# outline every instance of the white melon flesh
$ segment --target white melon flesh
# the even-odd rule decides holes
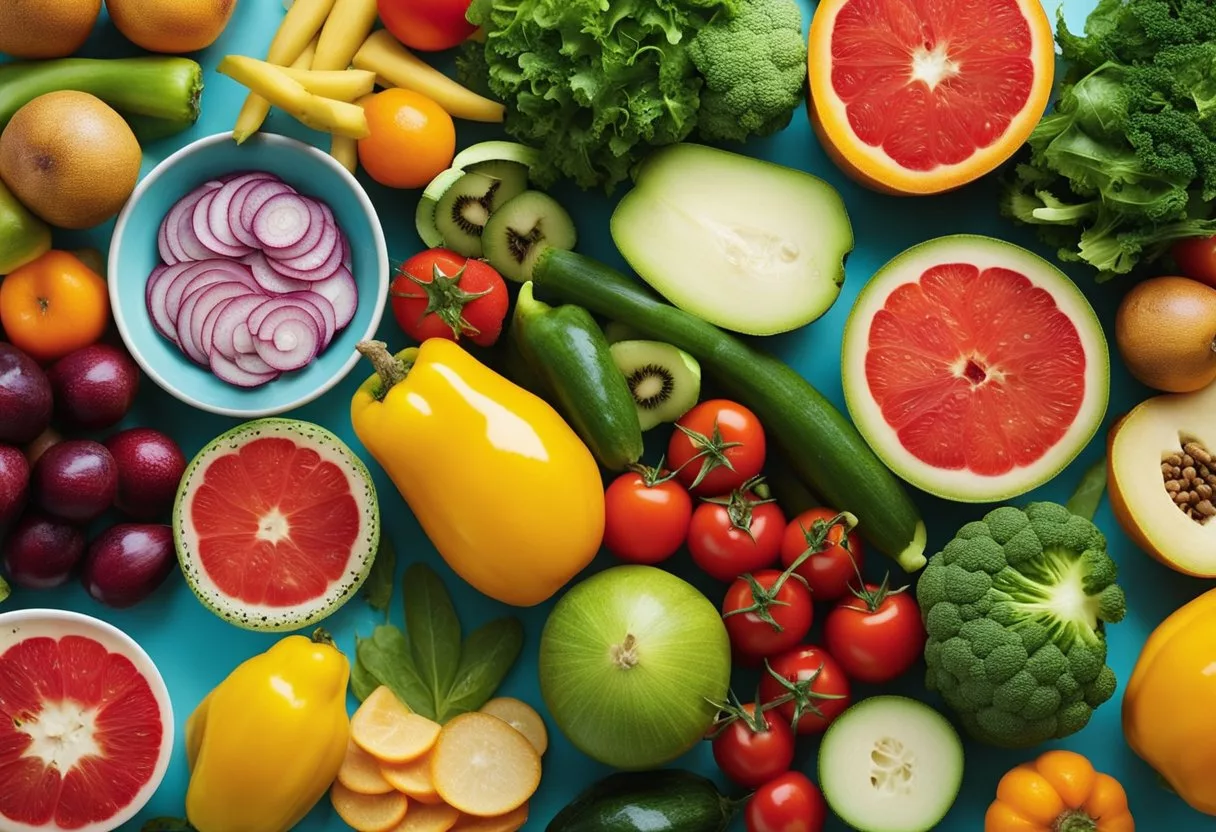
[[[618,249],[638,275],[675,306],[724,329],[752,335],[769,335],[796,329],[820,317],[834,304],[844,280],[844,258],[853,247],[853,233],[842,199],[829,183],[801,171],[709,147],[686,143],[663,148],[647,159],[637,177],[637,185],[623,198],[612,217],[611,230]]]

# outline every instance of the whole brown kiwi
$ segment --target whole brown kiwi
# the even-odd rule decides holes
[[[68,229],[88,229],[113,217],[129,197],[138,180],[142,151],[130,127],[118,113],[95,96],[75,91],[57,91],[37,97],[18,110],[0,135],[0,178],[28,209],[52,226]]]
[[[1216,380],[1216,290],[1189,278],[1165,276],[1142,281],[1125,296],[1118,310],[1115,329],[1118,349],[1130,373],[1143,384],[1166,393],[1188,393],[1204,388]]]

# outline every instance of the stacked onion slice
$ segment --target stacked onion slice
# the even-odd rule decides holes
[[[224,381],[242,387],[256,387],[272,381],[282,373],[299,370],[314,360],[353,319],[359,297],[352,273],[349,245],[327,204],[301,194],[269,172],[244,172],[204,183],[177,202],[160,224],[158,246],[162,263],[153,270],[146,285],[146,303],[155,328],[188,356]]]

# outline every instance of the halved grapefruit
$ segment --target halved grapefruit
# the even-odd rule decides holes
[[[982,236],[960,235],[929,240],[902,253],[880,269],[861,292],[847,322],[842,347],[842,371],[847,407],[858,429],[883,461],[911,484],[937,496],[961,502],[993,502],[1024,494],[1052,478],[1075,458],[1094,435],[1106,411],[1109,392],[1109,353],[1100,322],[1080,290],[1052,264],[1015,245]]]
[[[174,725],[168,691],[150,658],[130,638],[110,625],[85,615],[55,610],[24,610],[0,615],[0,828],[7,832],[45,832],[52,830],[103,832],[121,827],[143,808],[162,781],[172,753]]]
[[[245,629],[272,631],[300,629],[325,618],[357,593],[375,558],[380,533],[379,510],[374,485],[365,465],[337,436],[314,424],[291,419],[264,419],[247,422],[218,437],[201,450],[184,472],[174,509],[173,526],[179,560],[187,581],[204,605],[223,618]]]
[[[1048,106],[1054,76],[1055,58],[1052,30],[1041,0],[821,0],[811,23],[809,50],[810,115],[821,144],[841,169],[857,181],[876,190],[898,194],[933,194],[960,187],[994,170],[1026,141]]]

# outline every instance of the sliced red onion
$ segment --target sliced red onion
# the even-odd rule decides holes
[[[299,280],[281,275],[271,267],[265,255],[259,251],[249,255],[241,260],[250,268],[255,281],[267,292],[271,294],[284,294],[292,292],[308,290],[312,284],[307,281]]]
[[[249,353],[254,351],[254,338],[249,328],[247,321],[243,321],[238,324],[233,333],[233,345],[237,353]]]
[[[177,202],[166,216],[163,224],[166,232],[166,241],[171,253],[178,262],[191,259],[180,245],[179,240],[182,216],[192,210],[197,203],[208,193],[222,186],[218,183],[207,182],[190,192]]]
[[[164,309],[164,296],[168,281],[176,274],[173,270],[178,264],[171,266],[157,266],[150,275],[145,290],[145,304],[154,327],[162,336],[172,340],[176,339],[171,320]]]
[[[199,204],[208,199],[213,191],[201,197],[200,202],[180,216],[177,226],[177,243],[185,255],[184,260],[199,261],[215,258],[217,254],[203,244],[194,231],[193,218],[195,210]],[[171,236],[173,232],[170,230],[166,233]]]
[[[229,360],[235,360],[239,352],[234,338],[238,329],[243,331],[245,338],[242,344],[247,352],[253,352],[252,339],[249,333],[247,322],[249,315],[259,306],[268,299],[263,295],[251,294],[232,299],[223,309],[215,322],[211,331],[210,341],[214,349],[219,349]]]
[[[216,197],[224,190],[221,188],[206,195],[199,201],[190,213],[191,223],[191,231],[212,258],[216,256],[230,258],[243,256],[251,251],[248,247],[227,245],[216,236],[209,222],[211,206],[214,204]]]
[[[258,374],[276,372],[276,370],[260,358],[255,351],[247,353],[237,353],[234,362],[238,367],[247,372]]]
[[[242,187],[234,198],[230,210],[236,213],[231,224],[234,235],[238,241],[255,249],[262,248],[252,232],[253,218],[265,202],[274,196],[295,192],[292,187],[277,179],[253,183],[248,183]]]
[[[212,203],[208,214],[207,223],[215,237],[229,247],[245,249],[245,253],[255,246],[243,242],[237,238],[233,227],[239,223],[239,212],[234,213],[234,197],[246,186],[255,183],[277,181],[277,177],[270,173],[254,171],[233,177],[220,189]]]
[[[280,374],[276,371],[259,374],[246,372],[224,356],[217,350],[213,350],[210,356],[210,370],[221,380],[239,387],[248,388],[256,388],[276,379]]]
[[[163,318],[157,318],[162,323],[167,323],[172,339],[176,340],[175,329],[177,316],[186,285],[196,276],[212,270],[213,261],[192,262],[184,261],[168,268],[152,288],[148,304],[155,310],[162,310]]]
[[[335,311],[327,299],[311,291],[304,291],[281,296],[282,298],[296,303],[311,312],[321,331],[321,343],[319,351],[327,347],[337,332]]]
[[[163,219],[158,228],[157,241],[158,254],[165,265],[175,265],[179,260],[169,246],[167,231],[167,221]]]
[[[242,264],[224,260],[205,260],[206,268],[180,274],[167,290],[165,302],[166,310],[176,323],[181,306],[186,296],[192,292],[207,285],[224,282],[235,282],[244,284],[252,291],[261,291],[250,274]]]
[[[303,237],[299,241],[292,245],[284,247],[267,247],[263,249],[268,258],[288,260],[307,255],[324,242],[323,232],[327,226],[326,215],[320,203],[307,197],[296,195],[296,199],[301,200],[307,207],[309,216],[307,229]],[[282,195],[283,200],[289,195]]]
[[[201,288],[191,293],[183,303],[177,321],[177,331],[179,343],[183,351],[193,360],[205,366],[208,362],[204,344],[200,342],[203,324],[206,316],[216,304],[224,300],[249,294],[249,288],[240,283],[221,283]]]
[[[260,358],[272,367],[281,371],[291,371],[303,368],[316,356],[320,346],[320,331],[315,321],[307,311],[298,306],[291,305],[280,307],[269,313],[261,323],[253,340],[254,348]]]
[[[304,258],[281,261],[267,257],[267,262],[274,270],[287,277],[294,279],[312,282],[325,279],[333,275],[341,265],[341,246],[334,245],[324,263],[315,264]],[[337,231],[333,228],[328,228],[325,233],[336,235]],[[312,268],[298,268],[301,264],[310,265]]]
[[[349,242],[345,235],[339,231],[341,239],[343,252],[342,257],[342,263],[348,271],[352,270],[352,256]]]
[[[309,287],[311,291],[325,298],[333,308],[335,316],[335,330],[340,331],[346,327],[354,317],[357,308],[358,298],[357,286],[350,271],[343,265],[331,277],[311,283]]]
[[[305,239],[314,220],[312,201],[297,194],[280,194],[269,198],[253,218],[253,232],[264,251],[268,249],[288,249]],[[321,221],[321,213],[317,211],[315,219]]]

